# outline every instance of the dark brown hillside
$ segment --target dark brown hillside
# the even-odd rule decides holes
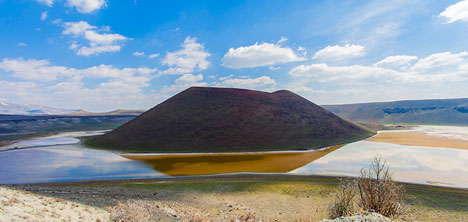
[[[343,119],[305,99],[291,92],[284,90],[271,93],[240,89],[220,88],[192,87],[176,95],[109,133],[88,141],[90,145],[135,152],[231,152],[300,149],[310,149],[357,140],[371,135],[372,133],[350,122]]]

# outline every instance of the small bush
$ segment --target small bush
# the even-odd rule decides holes
[[[116,222],[149,222],[150,220],[151,215],[148,209],[147,210],[141,202],[134,202],[128,201],[125,203],[121,203],[119,202],[116,206],[107,208],[107,209],[110,213],[111,217],[111,221]]]
[[[253,212],[249,212],[251,211],[247,212],[240,213],[236,215],[231,217],[230,221],[233,222],[257,222],[261,220],[256,216],[257,215]]]
[[[401,213],[401,207],[400,203],[402,199],[404,192],[403,188],[394,182],[388,166],[385,160],[380,157],[375,157],[368,169],[362,169],[361,174],[357,181],[358,189],[359,187],[360,203],[359,203],[361,207],[366,210],[373,210],[385,216],[392,217]]]
[[[356,194],[356,184],[355,180],[347,179],[340,179],[339,192],[335,194],[334,198],[334,202],[328,206],[328,216],[332,219],[343,216],[349,216],[353,214],[355,209],[355,204],[353,200]]]

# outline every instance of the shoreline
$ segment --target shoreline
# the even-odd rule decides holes
[[[407,130],[403,131],[379,131],[376,135],[365,140],[365,141],[396,144],[400,145],[425,147],[442,148],[442,149],[447,148],[464,150],[468,150],[468,140],[464,140],[435,135],[431,135],[426,132],[422,131],[416,131]]]
[[[73,185],[80,186],[98,184],[107,184],[130,183],[137,182],[157,184],[184,183],[193,183],[194,181],[203,182],[242,182],[242,180],[251,180],[263,182],[297,182],[303,180],[303,182],[307,182],[309,180],[338,180],[341,178],[353,179],[358,178],[353,176],[321,175],[308,175],[290,174],[268,173],[231,173],[229,174],[199,175],[158,177],[110,179],[77,180],[71,181],[44,182],[38,183],[10,184],[0,184],[0,186],[11,187],[34,186],[64,186]],[[431,184],[415,183],[395,181],[400,185],[415,186],[427,188],[432,188],[453,190],[468,191],[468,187],[443,186],[439,182]]]

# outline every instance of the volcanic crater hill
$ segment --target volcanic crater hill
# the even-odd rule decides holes
[[[300,149],[311,149],[354,141],[370,136],[374,133],[351,122],[343,119],[300,96],[289,91],[283,90],[271,93],[258,91],[228,88],[192,87],[170,98],[116,129],[103,135],[88,140],[87,144],[91,146],[115,149],[130,152],[227,152],[266,151]]]

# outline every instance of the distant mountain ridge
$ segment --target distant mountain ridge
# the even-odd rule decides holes
[[[77,116],[103,116],[118,115],[122,115],[127,116],[125,115],[135,116],[139,115],[146,110],[131,110],[119,109],[108,112],[90,112],[80,109],[67,109],[50,107],[46,106],[36,105],[23,105],[8,103],[4,101],[0,101],[0,114],[7,115],[54,115]]]
[[[15,104],[3,101],[0,101],[0,114],[19,115],[53,115],[69,113],[77,111],[78,110],[72,109],[63,109],[37,105],[23,105]]]
[[[118,128],[101,136],[88,140],[88,145],[135,152],[234,152],[302,149],[310,149],[350,142],[370,136],[371,132],[351,122],[341,118],[300,96],[285,90],[277,91],[272,93],[250,90],[226,88],[192,87],[172,97]]]
[[[468,98],[462,98],[458,99],[442,99],[420,100],[411,100],[388,102],[365,103],[337,105],[323,105],[324,108],[344,118],[358,122],[370,122],[393,123],[422,124],[437,124],[460,125],[468,125]]]

